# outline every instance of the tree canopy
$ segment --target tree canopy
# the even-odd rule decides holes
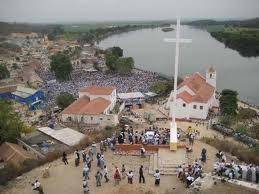
[[[226,89],[224,89],[221,93],[220,100],[219,98],[220,104],[220,110],[222,115],[225,115],[232,116],[236,115],[236,112],[238,108],[238,103],[237,105],[238,100],[237,98],[238,94],[237,92],[232,90]]]
[[[171,92],[174,88],[174,80],[168,79],[170,80],[160,80],[156,82],[155,82],[151,85],[149,89],[150,89],[150,91],[154,92],[161,95],[167,94]],[[177,80],[178,85],[183,81],[179,76],[178,78],[178,82]]]
[[[64,54],[65,53],[58,53],[55,55],[51,56],[51,64],[50,62],[51,67],[51,71],[53,71],[54,72],[57,79],[63,81],[69,80],[71,77],[71,75],[70,75],[73,69],[72,66],[69,56]]]
[[[11,101],[4,100],[0,100],[0,144],[1,144],[6,141],[11,142],[16,142],[16,138],[19,138],[21,133],[23,132],[27,132],[32,130],[32,128],[28,126],[21,121],[19,116],[15,111],[13,107],[13,105]]]
[[[59,97],[58,95],[56,99],[56,104],[61,108],[63,109],[67,107],[75,101],[75,99],[73,95],[69,93],[65,92],[61,93],[60,93]]]
[[[4,64],[0,64],[0,80],[3,79],[9,78],[10,77],[10,73],[6,66]]]
[[[105,54],[105,58],[107,67],[111,70],[117,72],[124,74],[131,72],[131,71],[134,67],[134,59],[131,57],[123,57],[123,49],[122,49],[119,47],[112,47],[107,49],[106,48]]]

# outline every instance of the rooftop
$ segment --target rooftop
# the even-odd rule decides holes
[[[144,98],[144,95],[140,92],[132,92],[130,93],[118,93],[117,95],[120,99],[124,99],[139,98]]]
[[[195,73],[191,75],[186,77],[182,83],[178,86],[178,90],[179,89],[184,86],[186,86],[192,90],[195,94],[193,95],[190,94],[186,91],[183,92],[177,95],[177,98],[181,98],[182,99],[186,102],[188,103],[193,102],[199,102],[204,103],[208,102],[208,101],[214,93],[215,89],[213,86],[206,82],[206,79],[199,73]]]
[[[85,135],[79,132],[69,128],[64,128],[59,130],[55,130],[48,127],[41,127],[43,128],[38,128],[38,130],[45,134],[50,136],[55,139],[69,146],[73,146],[79,143],[85,136]]]
[[[111,103],[110,101],[100,97],[92,100],[91,102],[90,99],[90,98],[86,96],[82,96],[65,109],[62,113],[65,114],[91,114],[93,115],[102,114],[105,110],[110,104]]]
[[[100,86],[92,85],[94,86],[89,86],[81,88],[80,87],[80,92],[87,92],[91,94],[100,95],[110,95],[116,88],[112,86]]]
[[[17,96],[19,96],[23,98],[26,98],[36,93],[38,91],[30,88],[26,88],[21,86],[17,86],[17,87],[16,91],[11,94],[13,94]]]
[[[0,147],[0,159],[2,159],[6,162],[10,162],[17,166],[18,166],[23,163],[26,159],[36,159],[32,155],[21,147],[19,145],[7,142],[4,142]]]

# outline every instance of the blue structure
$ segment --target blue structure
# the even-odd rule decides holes
[[[41,101],[45,98],[44,93],[44,92],[40,90],[35,90],[30,88],[20,87],[22,86],[17,86],[16,91],[12,92],[9,91],[7,92],[0,93],[0,99],[2,99],[7,98],[12,99],[18,102],[23,103],[30,105],[31,104],[35,104],[35,103],[36,102],[40,102]],[[30,108],[31,110],[31,107]]]

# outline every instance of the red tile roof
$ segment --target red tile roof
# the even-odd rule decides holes
[[[184,91],[185,92],[181,92],[181,93],[177,95],[177,98],[181,98],[183,100],[187,103],[193,102],[192,101],[192,97],[193,99],[192,94],[191,96],[188,92]]]
[[[188,103],[193,102],[197,102],[206,103],[212,96],[214,94],[215,88],[206,82],[206,79],[199,73],[195,73],[191,75],[186,77],[182,83],[178,86],[178,90],[179,89],[184,86],[186,86],[192,90],[195,94],[193,95],[190,94],[186,91],[183,92],[177,95],[177,98],[181,98],[182,99],[186,102]]]
[[[110,101],[100,97],[90,101],[90,98],[86,96],[82,96],[82,97],[75,101],[62,112],[64,114],[89,114],[91,115],[102,114],[105,110],[110,104],[111,103]]]
[[[112,86],[97,86],[93,85],[95,86],[90,86],[84,87],[80,89],[80,92],[87,92],[91,94],[100,95],[108,95],[112,93],[116,88]]]

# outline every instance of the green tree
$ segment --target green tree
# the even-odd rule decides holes
[[[220,106],[220,110],[222,115],[232,116],[236,115],[236,112],[238,108],[238,103],[237,105],[238,100],[237,97],[238,93],[235,91],[227,89],[224,89],[221,93],[220,100],[219,98]]]
[[[56,103],[60,108],[64,109],[74,102],[75,100],[74,96],[72,94],[66,92],[60,93],[59,97],[58,95],[56,99]]]
[[[150,86],[150,91],[154,92],[161,95],[166,94],[168,90],[168,86],[166,82],[167,81],[158,81],[154,83]]]
[[[119,47],[111,47],[113,48],[109,48],[113,55],[115,55],[119,57],[123,57],[123,49],[122,49]]]
[[[9,78],[10,77],[10,73],[6,66],[7,65],[1,64],[0,65],[0,80],[3,79]]]
[[[51,71],[53,71],[54,72],[57,79],[62,81],[69,80],[71,77],[71,75],[70,75],[73,69],[72,66],[69,56],[64,54],[65,53],[58,53],[58,54],[51,56],[51,61],[50,66],[51,64]]]
[[[21,121],[19,116],[18,115],[15,111],[13,107],[13,105],[11,101],[4,100],[0,100],[0,144],[1,144],[6,141],[11,142],[16,142],[16,138],[19,138],[21,133],[31,131],[31,128],[25,124]]]
[[[107,67],[111,70],[114,71],[116,70],[116,65],[118,58],[117,56],[112,54],[112,52],[107,52],[105,55],[105,59]]]
[[[124,73],[122,74],[128,73],[132,72],[131,71],[134,67],[134,61],[132,57],[123,57],[119,58],[116,62],[116,71],[120,72],[118,73]]]

